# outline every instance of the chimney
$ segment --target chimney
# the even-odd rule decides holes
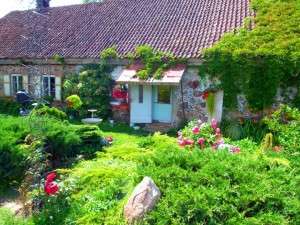
[[[36,5],[37,9],[39,9],[40,10],[49,8],[50,4],[49,4],[51,0],[36,0]]]

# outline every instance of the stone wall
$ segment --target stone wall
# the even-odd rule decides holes
[[[185,120],[200,119],[204,121],[208,119],[206,107],[206,103],[202,96],[203,92],[210,86],[211,82],[207,79],[201,79],[199,75],[199,71],[197,67],[188,67],[186,71],[183,76],[182,81],[181,87],[176,88],[174,93],[175,107],[174,116],[176,125],[178,125]]]

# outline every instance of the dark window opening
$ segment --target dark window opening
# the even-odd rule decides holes
[[[49,76],[44,76],[43,79],[43,95],[46,96],[50,96],[55,97],[55,77]]]
[[[158,103],[165,104],[170,104],[171,98],[171,87],[169,86],[160,86],[156,87],[158,88],[158,95],[157,97]]]
[[[12,93],[15,94],[19,91],[23,89],[23,77],[20,75],[13,75],[12,78]]]
[[[139,85],[139,103],[143,103],[143,85]]]

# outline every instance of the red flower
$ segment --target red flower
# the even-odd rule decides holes
[[[197,135],[197,133],[198,135],[200,131],[199,127],[195,126],[192,130],[193,134]]]
[[[209,96],[209,92],[206,91],[202,94],[202,97],[205,101]]]
[[[46,178],[46,182],[50,182],[54,181],[57,175],[55,172],[52,172],[48,174]]]
[[[44,187],[46,193],[49,195],[54,195],[59,191],[59,187],[57,183],[53,181],[51,182],[46,182],[45,187],[45,189]]]

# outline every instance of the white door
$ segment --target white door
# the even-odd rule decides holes
[[[131,124],[138,123],[152,123],[152,86],[148,85],[130,85],[130,122]]]

